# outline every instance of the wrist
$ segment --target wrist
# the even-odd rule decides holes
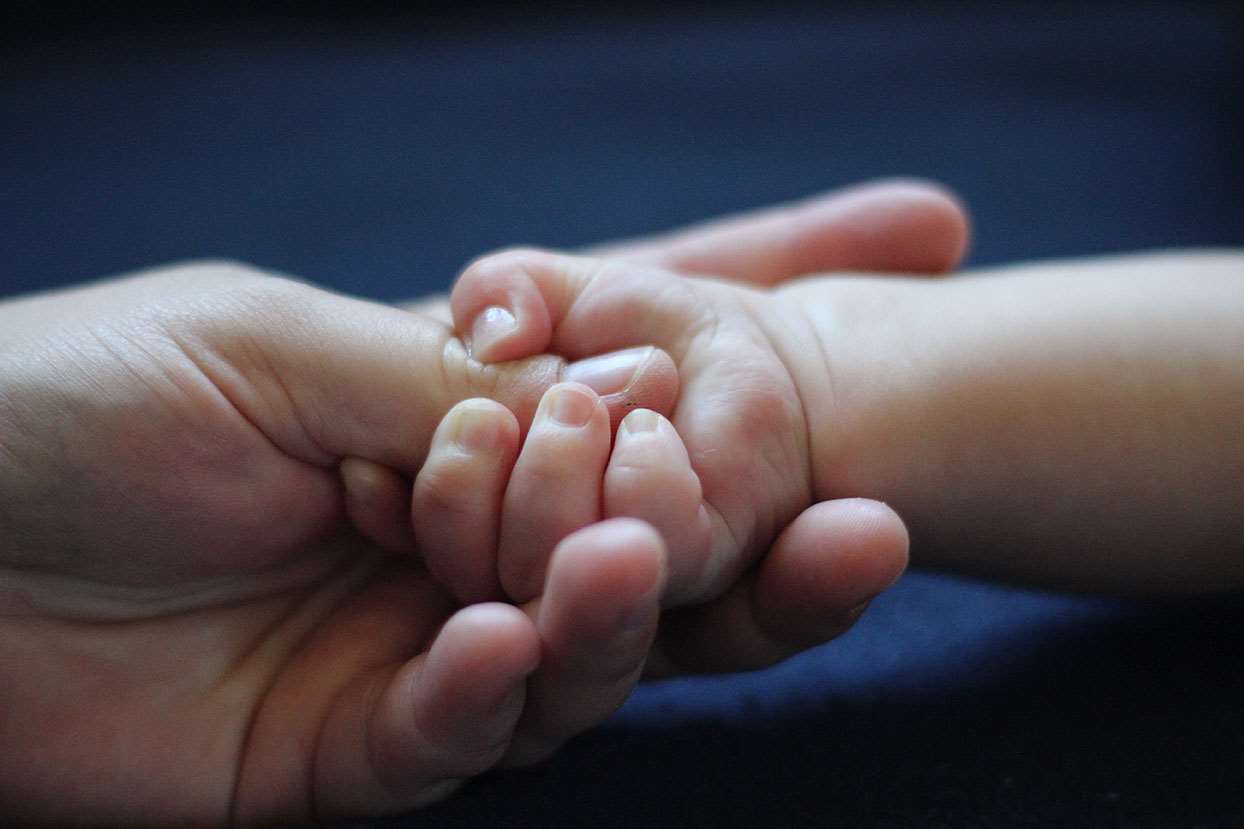
[[[910,309],[923,304],[923,293],[940,283],[892,278],[851,278],[835,277],[798,283],[778,292],[778,315],[785,321],[779,330],[779,347],[805,407],[814,496],[818,500],[857,496],[885,498],[901,487],[901,477],[908,464],[927,463],[927,459],[908,453],[933,451],[936,424],[929,397],[918,388],[921,378],[912,372],[917,338],[911,337]],[[899,437],[905,448],[898,452],[885,451],[887,446],[898,450]]]

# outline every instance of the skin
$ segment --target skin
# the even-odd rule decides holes
[[[874,279],[805,279],[768,292],[611,261],[519,249],[479,260],[464,272],[450,298],[458,330],[476,332],[483,309],[509,307],[517,324],[472,346],[482,359],[508,359],[549,350],[574,358],[648,341],[666,349],[677,365],[683,390],[658,458],[669,472],[699,484],[634,489],[623,512],[645,518],[664,533],[674,562],[668,596],[685,607],[662,617],[662,636],[707,638],[713,603],[736,592],[740,577],[804,509],[848,495],[885,500],[910,522],[918,562],[983,576],[1054,587],[1145,595],[1182,594],[1234,588],[1244,585],[1244,562],[1233,552],[1244,526],[1237,493],[1244,491],[1244,363],[1244,258],[1237,254],[1176,254],[1036,266],[934,282]],[[520,597],[531,591],[551,541],[519,528],[513,541],[506,536],[511,497],[507,492],[495,569],[506,592]],[[585,466],[609,503],[614,481],[597,454],[585,451]],[[568,493],[558,500],[563,512],[592,507]],[[521,481],[521,456],[509,482]]]
[[[671,586],[661,596],[665,608],[705,602],[694,590],[703,579],[702,539],[711,533],[712,520],[687,449],[670,421],[655,411],[636,408],[623,419],[610,447],[610,426],[603,404],[590,389],[568,382],[547,391],[524,443],[499,451],[472,451],[436,440],[413,486],[415,529],[429,570],[462,594],[505,595],[502,582],[524,575],[523,568],[543,569],[545,562],[531,553],[553,548],[564,535],[605,519],[638,518],[657,531],[667,546]],[[756,569],[701,606],[665,615],[661,640],[647,661],[647,676],[765,666],[781,656],[847,631],[873,598],[896,580],[906,566],[908,539],[904,524],[889,506],[870,499],[844,498],[814,504],[780,534]],[[492,401],[465,401],[447,415],[444,430],[463,413],[495,420],[501,432],[514,416]],[[568,394],[596,409],[592,417],[568,425],[551,414]],[[538,729],[548,734],[579,699],[566,694],[550,717],[529,706],[523,720],[546,720]],[[620,702],[629,689],[620,682],[615,695]],[[679,620],[697,618],[693,626]]]
[[[1244,429],[1244,257],[1238,250],[1152,254],[1027,265],[926,285],[910,281],[849,280],[829,287],[825,301],[813,302],[814,286],[784,288],[784,299],[812,308],[811,324],[832,358],[835,389],[819,384],[813,403],[843,415],[836,425],[820,420],[812,436],[821,493],[845,490],[888,500],[910,523],[918,563],[990,578],[1063,589],[1161,597],[1216,592],[1244,587],[1244,559],[1238,552],[1244,526]]]
[[[432,305],[414,313],[343,297],[241,266],[207,262],[0,304],[0,661],[12,667],[0,688],[0,806],[20,823],[210,824],[279,822],[400,811],[442,796],[513,751],[512,760],[542,756],[564,738],[610,713],[644,666],[669,572],[669,555],[657,532],[626,518],[588,526],[558,541],[539,592],[520,607],[491,603],[466,607],[401,546],[409,538],[393,530],[389,485],[416,475],[446,413],[463,400],[494,396],[524,429],[548,388],[571,371],[564,359],[550,355],[489,367],[472,358]],[[962,243],[962,214],[944,195],[902,187],[847,195],[865,211],[813,204],[732,231],[762,261],[839,238],[815,267],[836,267],[833,256],[904,247],[907,227],[937,227],[912,217],[953,214],[959,238],[925,250],[953,250]],[[667,412],[675,394],[668,354],[647,350],[635,398],[603,396],[606,411],[632,403]],[[790,636],[767,642],[768,659],[825,630],[818,611],[839,598],[830,590]],[[645,248],[678,251],[694,234]],[[564,700],[584,701],[561,722],[555,715]],[[859,221],[878,225],[862,240],[856,229]],[[807,541],[794,553],[815,556]]]

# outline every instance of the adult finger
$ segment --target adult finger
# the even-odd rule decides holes
[[[690,274],[704,274],[760,284],[772,284],[790,278],[827,271],[865,271],[939,274],[957,267],[968,247],[970,228],[966,210],[956,195],[933,183],[910,179],[889,179],[833,191],[804,200],[719,219],[660,236],[604,245],[587,251],[592,256],[630,261]]]
[[[427,652],[402,665],[350,686],[334,703],[334,710],[319,740],[314,785],[319,818],[392,812],[414,808],[445,796],[465,778],[490,769],[506,751],[526,698],[526,680],[540,661],[540,643],[533,624],[520,610],[504,604],[479,604],[461,610],[447,621]]]
[[[914,179],[885,179],[830,191],[802,200],[720,218],[654,236],[593,246],[581,251],[585,255],[654,266],[684,274],[716,276],[732,280],[767,285],[810,274],[834,271],[854,271],[935,275],[949,272],[960,264],[970,243],[970,219],[961,200],[952,192],[935,183]],[[435,295],[404,303],[403,308],[446,323],[452,323],[447,296]]]
[[[632,519],[614,519],[589,526],[566,538],[554,551],[543,595],[526,607],[534,617],[542,644],[542,662],[529,681],[526,704],[505,763],[524,764],[543,759],[569,738],[601,722],[623,702],[638,681],[655,632],[667,571],[665,547],[653,528]]]
[[[346,458],[340,463],[339,470],[343,485],[345,506],[347,515],[361,534],[383,549],[392,553],[413,554],[417,547],[409,518],[411,484],[405,476],[387,467],[357,458]]]

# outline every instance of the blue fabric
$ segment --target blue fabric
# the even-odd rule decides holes
[[[570,246],[655,230],[874,176],[901,173],[940,178],[964,194],[978,221],[974,264],[1153,247],[1244,244],[1244,65],[1238,14],[1229,4],[779,5],[581,14],[568,8],[536,19],[503,7],[434,20],[379,10],[341,20],[282,21],[276,13],[146,21],[140,16],[8,32],[0,59],[0,294],[24,292],[188,257],[231,256],[365,296],[394,300],[444,288],[462,262],[488,248],[517,243]],[[489,821],[538,824],[1148,825],[1244,825],[1244,664],[1239,656],[1244,603],[1236,597],[1163,608],[1039,593],[918,572],[907,577],[843,639],[763,673],[644,686],[616,718],[538,769],[487,775],[454,800],[394,822],[452,827]]]

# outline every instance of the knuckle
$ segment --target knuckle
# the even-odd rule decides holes
[[[463,271],[460,282],[466,284],[478,282],[490,284],[500,280],[507,280],[518,274],[540,273],[553,267],[557,259],[556,254],[530,247],[511,247],[489,253],[472,260]]]

